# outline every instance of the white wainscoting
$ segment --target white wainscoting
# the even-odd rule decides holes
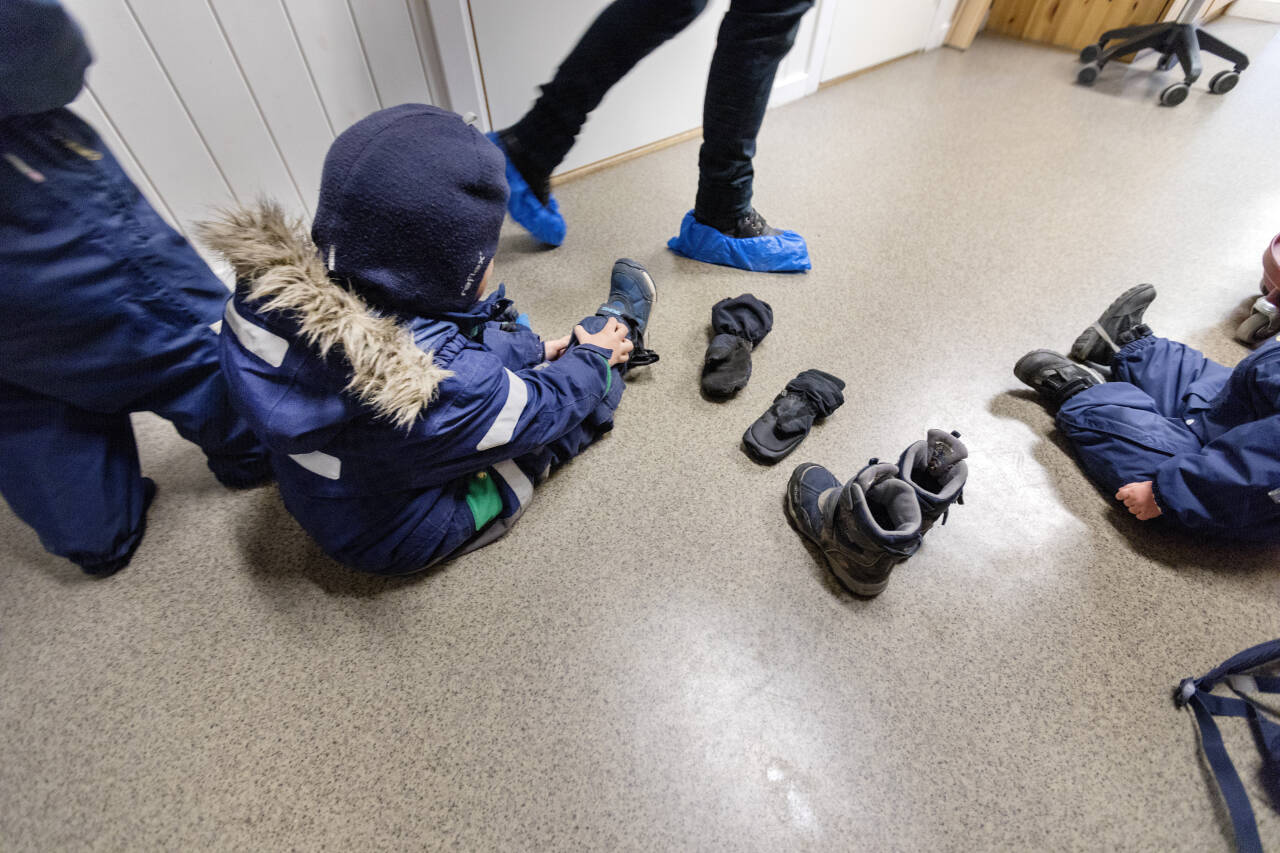
[[[300,214],[311,214],[316,201],[324,156],[335,135],[373,110],[405,102],[441,103],[442,85],[424,0],[63,0],[84,29],[95,56],[86,87],[72,107],[97,128],[151,202],[181,232],[221,205],[267,195]]]

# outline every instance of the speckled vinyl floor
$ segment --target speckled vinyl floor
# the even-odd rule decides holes
[[[1160,286],[1151,324],[1231,364],[1247,352],[1230,335],[1256,290],[1262,246],[1280,227],[1280,27],[1230,19],[1213,27],[1256,62],[1226,98],[1198,89],[1176,110],[1154,105],[1164,75],[1113,65],[1092,91],[1075,86],[1071,54],[993,38],[904,60],[770,113],[757,164],[759,209],[808,237],[816,268],[806,277],[754,275],[677,259],[663,248],[692,199],[698,145],[690,142],[569,183],[558,191],[571,231],[563,249],[541,252],[514,228],[504,235],[498,269],[538,328],[558,333],[601,301],[612,259],[626,254],[648,264],[661,290],[652,335],[663,361],[632,381],[613,434],[553,478],[506,540],[424,576],[390,582],[354,575],[325,559],[286,514],[274,489],[225,493],[166,423],[139,418],[144,468],[161,485],[146,539],[128,571],[96,583],[43,552],[31,531],[0,510],[0,849],[84,849],[826,850],[1228,849],[1230,834],[1199,759],[1192,720],[1169,701],[1173,685],[1280,631],[1280,553],[1157,538],[1088,485],[1056,437],[1049,416],[1011,377],[1014,359],[1033,346],[1066,347],[1120,289],[1143,280]],[[961,430],[973,453],[967,500],[871,602],[843,595],[784,521],[780,498],[793,464],[815,459],[847,477],[871,456],[892,458],[932,426]],[[762,469],[739,452],[738,437],[789,378],[814,366],[848,379],[847,401],[785,464]],[[756,352],[753,381],[735,401],[702,401],[697,383],[712,302],[747,290],[773,303],[777,327]],[[1244,727],[1226,727],[1255,794],[1259,761]],[[1257,799],[1264,838],[1280,847],[1280,818]]]

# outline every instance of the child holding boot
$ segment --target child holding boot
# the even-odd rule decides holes
[[[403,105],[373,114],[339,136],[327,154],[316,216],[309,236],[271,203],[236,211],[203,228],[204,239],[230,261],[239,280],[225,319],[221,354],[234,402],[269,447],[285,505],[328,554],[354,568],[385,575],[412,572],[494,541],[509,529],[529,502],[534,485],[610,429],[628,368],[657,359],[643,348],[643,335],[656,292],[646,270],[627,259],[615,263],[609,299],[570,336],[545,343],[517,319],[501,287],[485,296],[507,199],[503,154],[458,115],[429,106]]]
[[[1070,441],[1086,474],[1141,520],[1228,540],[1280,542],[1280,339],[1271,339],[1231,371],[1183,344],[1154,336],[1141,318],[1157,293],[1152,285],[1139,285],[1118,297],[1096,323],[1080,335],[1070,353],[1075,360],[1110,366],[1113,381],[1103,383],[1097,373],[1050,350],[1031,351],[1016,364],[1014,374],[1058,410],[1055,423]]]

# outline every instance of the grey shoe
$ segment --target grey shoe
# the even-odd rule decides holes
[[[1082,332],[1071,347],[1070,357],[1078,361],[1109,365],[1113,356],[1120,348],[1136,339],[1151,334],[1151,329],[1143,323],[1143,314],[1157,296],[1156,288],[1150,284],[1140,284],[1127,290],[1112,302],[1095,323]]]
[[[1018,379],[1038,392],[1042,398],[1056,409],[1072,396],[1097,384],[1102,384],[1103,380],[1098,374],[1083,365],[1075,363],[1058,353],[1045,349],[1038,349],[1025,354],[1015,365],[1014,372]]]
[[[898,462],[898,476],[915,490],[922,516],[921,534],[926,533],[941,518],[944,525],[953,504],[963,504],[963,489],[967,479],[967,448],[960,440],[960,433],[929,429],[925,440],[915,442],[904,451]]]
[[[826,469],[810,462],[795,468],[788,486],[786,512],[798,531],[819,548],[828,567],[842,584],[854,594],[869,597],[877,595],[885,589],[893,568],[915,553],[921,541],[921,512],[913,487],[897,478],[897,466],[873,461],[844,486]]]

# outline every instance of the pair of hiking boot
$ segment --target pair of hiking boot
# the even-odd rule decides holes
[[[1141,284],[1127,290],[1114,300],[1096,321],[1078,336],[1067,357],[1053,350],[1039,349],[1027,353],[1015,364],[1014,373],[1020,381],[1037,391],[1041,398],[1055,409],[1080,392],[1105,381],[1099,370],[1109,368],[1115,354],[1127,344],[1152,334],[1152,329],[1143,322],[1144,313],[1158,294],[1152,284]]]
[[[793,526],[819,549],[828,568],[848,590],[859,596],[874,597],[886,588],[893,568],[911,557],[919,549],[924,535],[941,519],[944,524],[952,505],[963,502],[963,490],[967,477],[967,450],[958,433],[930,429],[925,440],[916,442],[904,451],[896,465],[873,460],[844,485],[828,469],[813,463],[803,463],[794,470],[787,488],[785,511]]]

